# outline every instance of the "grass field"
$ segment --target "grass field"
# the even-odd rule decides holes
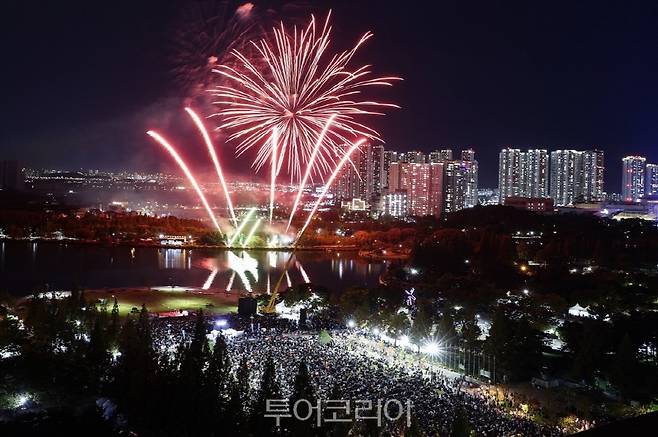
[[[196,289],[160,287],[162,288],[134,288],[99,290],[85,290],[85,297],[91,301],[108,299],[108,310],[112,307],[113,297],[117,298],[120,313],[123,317],[128,314],[135,308],[140,309],[143,303],[151,313],[157,313],[181,310],[194,311],[202,309],[206,312],[214,314],[224,314],[237,311],[238,294],[228,294],[222,291],[200,290]]]

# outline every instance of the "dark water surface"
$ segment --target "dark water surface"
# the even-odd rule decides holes
[[[257,292],[266,291],[268,287],[273,288],[290,256],[290,252],[266,251],[227,251],[212,249],[181,249],[113,247],[64,243],[13,241],[0,242],[0,289],[16,295],[25,295],[44,290],[46,286],[53,290],[65,290],[77,285],[84,288],[131,287],[173,285],[189,287],[209,287],[213,289],[251,290]],[[366,286],[375,285],[386,266],[385,262],[375,262],[359,259],[356,252],[297,252],[289,265],[288,274],[284,275],[282,285],[302,283],[307,280],[334,290],[341,290],[353,286]]]

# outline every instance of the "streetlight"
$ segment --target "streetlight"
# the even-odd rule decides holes
[[[424,352],[433,357],[439,354],[440,350],[439,344],[433,341],[427,341],[424,347]]]
[[[22,407],[30,400],[30,396],[27,394],[22,394],[16,397],[16,407],[18,408]]]

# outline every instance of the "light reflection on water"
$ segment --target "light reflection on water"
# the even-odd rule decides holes
[[[269,292],[281,278],[283,286],[309,282],[335,290],[340,290],[354,286],[372,286],[377,284],[379,276],[385,269],[385,262],[371,262],[358,258],[354,252],[297,252],[289,262],[290,252],[268,251],[155,248],[109,247],[93,245],[2,241],[0,249],[0,287],[17,295],[28,294],[45,288],[47,283],[50,289],[70,289],[74,284],[84,288],[127,287],[174,285],[215,290]],[[284,266],[289,263],[288,271],[284,273]]]

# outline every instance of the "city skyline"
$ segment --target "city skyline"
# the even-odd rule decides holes
[[[375,42],[364,47],[364,60],[373,61],[383,72],[403,76],[404,82],[397,84],[390,97],[403,108],[374,123],[389,148],[401,151],[419,149],[427,153],[443,144],[456,145],[455,150],[472,146],[480,157],[482,186],[496,186],[497,169],[488,163],[495,162],[500,148],[512,143],[521,148],[602,149],[609,164],[631,154],[645,155],[650,162],[658,161],[654,147],[658,134],[652,124],[654,110],[650,105],[658,91],[652,80],[657,61],[647,54],[658,38],[652,24],[658,14],[652,7],[636,5],[620,10],[603,4],[583,2],[564,15],[566,5],[556,4],[530,10],[522,4],[468,6],[452,4],[439,5],[441,14],[421,14],[398,5],[332,4],[320,2],[316,11],[331,9],[340,20],[338,44],[345,47],[357,39],[361,12],[367,11]],[[135,6],[119,3],[91,16],[87,9],[64,5],[44,6],[48,12],[35,19],[27,7],[17,3],[10,6],[11,25],[3,30],[6,41],[25,40],[35,48],[18,54],[12,46],[6,52],[18,59],[2,72],[5,83],[11,83],[6,102],[12,109],[2,127],[3,159],[17,158],[28,165],[160,170],[173,169],[143,136],[148,122],[172,128],[176,137],[188,140],[194,129],[171,116],[182,109],[186,96],[172,79],[168,41],[180,7],[176,2],[146,2]],[[606,187],[621,186],[621,172],[606,172]],[[47,63],[61,86],[51,88],[49,74],[41,74],[42,64]],[[35,107],[58,108],[39,118],[33,117]],[[619,59],[631,59],[643,68],[622,68]],[[203,163],[202,152],[186,151],[193,159]],[[610,22],[619,27],[619,33],[609,34]],[[569,30],[555,35],[556,23]],[[418,59],[423,59],[428,68],[416,68]],[[469,35],[452,39],[467,27]],[[87,37],[78,39],[80,25]],[[297,12],[302,17],[316,9]],[[634,108],[622,113],[612,108]],[[239,165],[228,170],[241,171]],[[113,26],[120,18],[122,26]]]

